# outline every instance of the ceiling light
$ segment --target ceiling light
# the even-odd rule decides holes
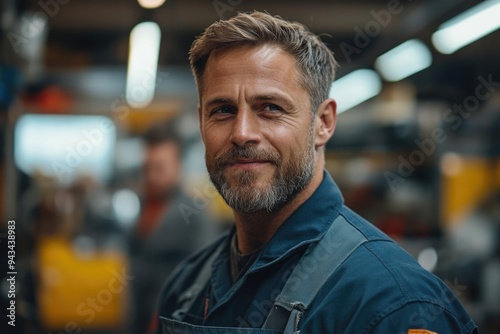
[[[500,0],[486,0],[442,24],[432,36],[432,40],[433,44],[439,52],[446,54],[450,54],[498,29],[500,26]]]
[[[432,56],[430,51],[424,43],[417,39],[412,39],[403,43],[382,55],[377,58],[375,62],[375,68],[380,72],[384,79],[391,81],[399,81],[430,66],[432,62]]]
[[[134,27],[131,32],[130,37],[129,59],[127,72],[126,95],[127,102],[131,107],[140,108],[147,106],[153,99],[156,83],[156,79],[161,33],[159,26],[153,22],[143,22]]]
[[[141,7],[148,9],[152,9],[160,7],[165,1],[166,0],[138,0],[138,4],[139,3]]]
[[[337,101],[337,112],[341,113],[379,94],[382,88],[382,83],[380,77],[375,71],[367,69],[359,69],[340,78],[333,83],[330,90],[329,96]]]

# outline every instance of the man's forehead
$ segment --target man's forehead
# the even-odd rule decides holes
[[[207,62],[204,75],[204,82],[208,79],[239,76],[239,83],[243,83],[247,74],[253,77],[269,78],[273,80],[282,81],[289,85],[299,84],[300,71],[294,57],[277,45],[267,44],[256,46],[245,45],[222,49],[212,53]]]
[[[225,69],[229,66],[242,66],[249,65],[252,60],[260,67],[276,67],[286,59],[292,64],[294,65],[294,70],[298,70],[298,66],[293,56],[277,45],[267,44],[262,45],[244,45],[224,48],[215,51],[210,54],[205,69],[205,73],[220,64],[223,63]]]

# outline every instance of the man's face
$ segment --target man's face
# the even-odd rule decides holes
[[[151,199],[161,200],[165,199],[172,193],[179,181],[181,168],[180,164],[179,149],[178,145],[173,142],[163,142],[146,147],[145,156],[145,163],[144,167],[145,177],[145,186],[146,196]]]
[[[256,47],[244,46],[222,51],[211,55],[207,63],[203,79],[203,85],[199,112],[201,133],[206,147],[206,165],[212,181],[228,204],[237,211],[244,212],[274,211],[279,209],[305,187],[312,177],[315,159],[313,122],[308,91],[299,84],[300,71],[293,57],[276,46],[267,45]]]

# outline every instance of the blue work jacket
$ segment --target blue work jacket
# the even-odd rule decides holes
[[[279,228],[246,272],[233,283],[230,268],[230,241],[235,229],[227,233],[214,243],[186,260],[177,269],[167,282],[158,303],[159,327],[156,333],[167,333],[175,331],[163,328],[166,319],[175,319],[194,327],[181,333],[279,333],[273,330],[261,329],[276,298],[289,278],[290,274],[308,246],[319,241],[339,214],[368,240],[349,255],[328,279],[301,318],[298,326],[301,334],[318,333],[360,334],[364,333],[391,334],[424,333],[412,331],[419,329],[442,334],[477,333],[476,326],[452,291],[438,278],[424,269],[397,244],[375,227],[343,205],[341,193],[329,174],[325,171],[323,180],[312,196],[297,209]],[[223,249],[213,262],[209,281],[199,292],[188,310],[179,314],[179,308],[186,296],[182,293],[191,286],[205,263],[217,249]],[[307,284],[307,271],[299,278]],[[243,327],[256,329],[244,331]],[[221,328],[235,328],[230,330]]]

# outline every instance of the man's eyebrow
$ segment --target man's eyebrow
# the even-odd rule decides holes
[[[250,102],[254,103],[257,102],[265,102],[274,101],[283,105],[284,108],[293,108],[293,103],[291,99],[281,94],[269,93],[267,94],[261,94],[255,95],[251,97]],[[215,97],[210,99],[204,103],[204,107],[208,108],[212,106],[224,104],[238,104],[234,99],[227,97],[221,96],[219,97]]]
[[[208,107],[216,105],[225,104],[235,104],[235,102],[233,99],[226,97],[217,97],[210,99],[205,103],[204,104],[205,107]]]

